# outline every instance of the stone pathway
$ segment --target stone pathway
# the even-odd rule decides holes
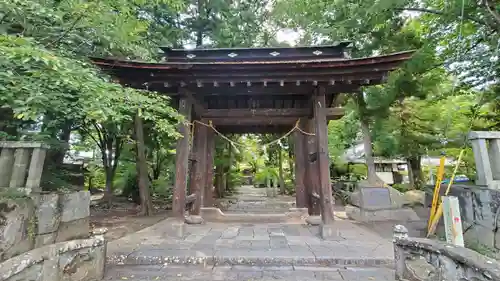
[[[269,267],[249,266],[219,266],[204,268],[189,266],[167,265],[140,265],[123,267],[116,266],[111,268],[104,280],[111,281],[133,280],[140,281],[166,280],[171,281],[245,281],[255,280],[268,281],[274,280],[301,281],[318,281],[322,280],[339,281],[394,281],[394,270],[382,268],[348,268],[307,267],[293,266]]]
[[[275,197],[266,197],[266,188],[256,188],[252,186],[241,186],[238,190],[236,194],[231,197],[236,203],[231,205],[226,211],[228,213],[266,213],[270,214],[277,213],[282,213],[286,212],[291,208],[295,207],[295,197],[279,195]]]
[[[252,224],[208,222],[202,225],[185,225],[184,234],[180,238],[173,225],[174,219],[166,219],[157,224],[133,234],[123,237],[108,244],[108,268],[106,280],[294,280],[393,280],[393,250],[391,240],[380,236],[361,225],[348,220],[336,220],[337,236],[334,240],[325,241],[318,237],[319,227],[286,223],[256,223]],[[240,207],[246,207],[246,211],[253,209],[252,204],[259,202],[271,210],[288,209],[276,200],[256,200],[261,194],[253,188],[245,188],[253,193],[239,194],[238,198],[248,200],[239,200]],[[239,212],[236,207],[230,211]]]

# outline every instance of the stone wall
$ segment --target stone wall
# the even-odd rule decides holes
[[[81,191],[69,193],[31,193],[29,197],[24,197],[13,199],[2,199],[0,202],[0,262],[30,250],[54,243],[76,239],[89,238],[89,213],[90,195],[88,191]]]
[[[465,243],[471,246],[482,245],[492,248],[500,249],[500,233],[499,229],[500,225],[500,190],[490,189],[485,186],[469,185],[453,185],[448,195],[458,197],[460,205],[460,210],[463,227]],[[430,206],[432,199],[432,191],[426,192],[426,205]],[[438,233],[444,234],[444,227],[442,219],[438,228]],[[447,186],[443,185],[440,190],[443,196]]]
[[[500,263],[493,259],[484,256],[476,252],[466,248],[445,243],[439,241],[421,238],[409,238],[405,227],[399,225],[394,228],[394,248],[396,272],[395,273],[396,280],[423,281],[451,281],[464,280],[487,281],[500,280]]]
[[[45,246],[32,250],[0,263],[0,281],[7,281],[83,281],[100,280],[103,278],[106,256],[106,243],[102,235],[83,240],[75,240],[67,242],[62,242]]]

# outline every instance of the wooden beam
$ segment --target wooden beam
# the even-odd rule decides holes
[[[255,96],[282,95],[291,95],[295,96],[300,95],[311,96],[315,86],[311,84],[302,84],[298,86],[294,83],[287,83],[283,82],[283,87],[278,83],[273,84],[269,83],[265,88],[263,84],[257,83],[252,83],[250,87],[242,84],[236,84],[232,87],[229,87],[229,84],[219,84],[218,82],[208,83],[199,89],[195,84],[188,87],[185,87],[197,96],[218,96],[222,95],[233,96],[240,96],[244,95]],[[328,94],[343,93],[349,93],[358,91],[365,84],[356,84],[354,80],[352,85],[340,83],[333,85],[328,85],[328,82],[324,82],[318,81],[318,86],[324,85]],[[170,88],[165,88],[163,82],[153,83],[148,89],[164,93],[170,96],[174,96],[178,94],[177,88],[174,82],[170,81]]]
[[[256,117],[249,116],[245,117],[237,117],[231,118],[225,117],[209,118],[215,126],[236,126],[234,125],[243,126],[254,126],[283,125],[287,125],[294,126],[298,119],[297,117],[266,117],[262,116]]]
[[[203,199],[204,187],[206,183],[206,179],[205,178],[206,174],[207,144],[207,127],[196,123],[194,131],[194,144],[195,151],[194,151],[197,160],[194,164],[195,174],[195,178],[190,180],[194,181],[193,182],[193,189],[190,191],[196,195],[196,200],[192,206],[190,214],[199,216],[201,213],[201,207],[203,203]],[[203,123],[206,120],[202,120]]]
[[[174,191],[173,192],[173,197],[172,208],[174,216],[178,219],[184,221],[184,213],[187,182],[189,147],[189,137],[190,129],[188,124],[182,123],[177,127],[181,136],[177,141],[175,166],[176,166]],[[179,113],[185,117],[187,121],[190,121],[191,111],[191,105],[187,98],[180,98],[179,105]]]
[[[317,146],[319,171],[320,187],[319,191],[320,197],[321,215],[323,224],[330,224],[334,222],[333,203],[334,205],[333,199],[330,178],[330,176],[328,146],[328,139],[327,122],[326,111],[325,88],[319,87],[315,96],[314,97],[313,108],[315,120]]]
[[[195,112],[194,112],[196,116],[200,116],[203,113],[204,109],[203,105],[196,98],[191,91],[185,88],[181,88],[180,91],[181,95],[182,95],[186,96],[189,100],[189,101],[193,106]]]
[[[345,115],[345,108],[337,107],[330,107],[325,109],[325,113],[327,121],[328,120],[335,120],[339,119],[343,116]]]
[[[207,109],[202,113],[203,118],[212,119],[235,118],[266,118],[267,121],[271,118],[295,117],[295,122],[297,118],[306,117],[312,117],[312,112],[310,108],[284,108],[280,109],[270,108],[260,108],[258,109]],[[337,119],[341,117],[345,114],[345,108],[325,108],[326,119]]]
[[[295,131],[293,136],[294,144],[294,155],[295,163],[294,167],[295,171],[295,178],[296,200],[296,206],[299,208],[306,208],[308,204],[307,203],[306,178],[306,167],[308,164],[307,158],[306,135],[299,131]],[[300,126],[302,130],[306,131],[305,119],[301,119]]]
[[[276,126],[270,125],[257,125],[239,126],[217,126],[217,130],[223,134],[251,134],[249,133],[258,134],[283,134],[287,132],[292,129],[293,125],[280,125]]]
[[[203,116],[205,118],[242,118],[265,117],[299,117],[310,116],[312,113],[309,108],[295,108],[277,109],[271,108],[269,109],[208,109],[204,111]]]

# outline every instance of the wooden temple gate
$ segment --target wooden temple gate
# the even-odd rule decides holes
[[[352,43],[343,42],[333,46],[288,48],[210,49],[180,50],[163,48],[164,56],[162,63],[150,63],[120,60],[92,58],[93,62],[116,78],[123,84],[131,87],[144,88],[171,96],[178,110],[194,127],[194,141],[190,152],[189,138],[190,130],[189,124],[179,124],[179,131],[182,136],[176,143],[176,175],[173,199],[173,211],[180,220],[184,220],[186,200],[195,200],[189,214],[200,215],[201,206],[212,206],[212,183],[214,160],[214,130],[200,123],[211,124],[222,134],[254,133],[285,133],[292,129],[298,121],[301,129],[314,135],[305,134],[297,130],[293,133],[295,161],[296,202],[298,208],[308,208],[311,215],[321,215],[323,225],[333,223],[333,201],[330,180],[327,129],[328,120],[341,118],[344,112],[341,106],[342,94],[357,92],[364,86],[382,84],[389,73],[411,57],[412,51],[368,58],[350,59],[347,53]],[[189,157],[194,158],[192,183],[190,187],[191,195],[186,196]]]

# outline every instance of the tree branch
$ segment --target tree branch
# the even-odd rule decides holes
[[[112,165],[113,174],[116,170],[118,165],[118,160],[121,154],[121,152],[123,145],[124,142],[122,138],[116,137],[115,140],[115,150],[113,162],[113,167]]]
[[[484,0],[484,5],[485,3],[486,8],[488,11],[494,18],[497,22],[497,25],[500,25],[500,15],[495,9],[495,5],[490,3],[489,2],[488,0]]]
[[[53,45],[55,45],[57,46],[60,42],[69,32],[73,30],[78,22],[84,17],[86,13],[88,8],[78,16],[68,29],[63,32],[60,36],[53,41],[49,43],[48,43],[47,47],[49,47]]]
[[[103,148],[101,142],[94,137],[89,130],[88,130],[82,126],[81,128],[80,126],[80,129],[89,135],[94,141],[101,150],[102,152]]]
[[[408,8],[394,8],[394,10],[401,11],[412,11],[416,12],[432,14],[436,15],[440,15],[442,16],[447,14],[443,11],[436,10],[423,8],[414,8],[410,7]],[[492,26],[491,26],[485,21],[466,15],[464,15],[464,19],[466,19],[479,24],[490,27],[494,29],[498,29],[498,27]],[[458,16],[460,15],[456,15],[454,16]]]

